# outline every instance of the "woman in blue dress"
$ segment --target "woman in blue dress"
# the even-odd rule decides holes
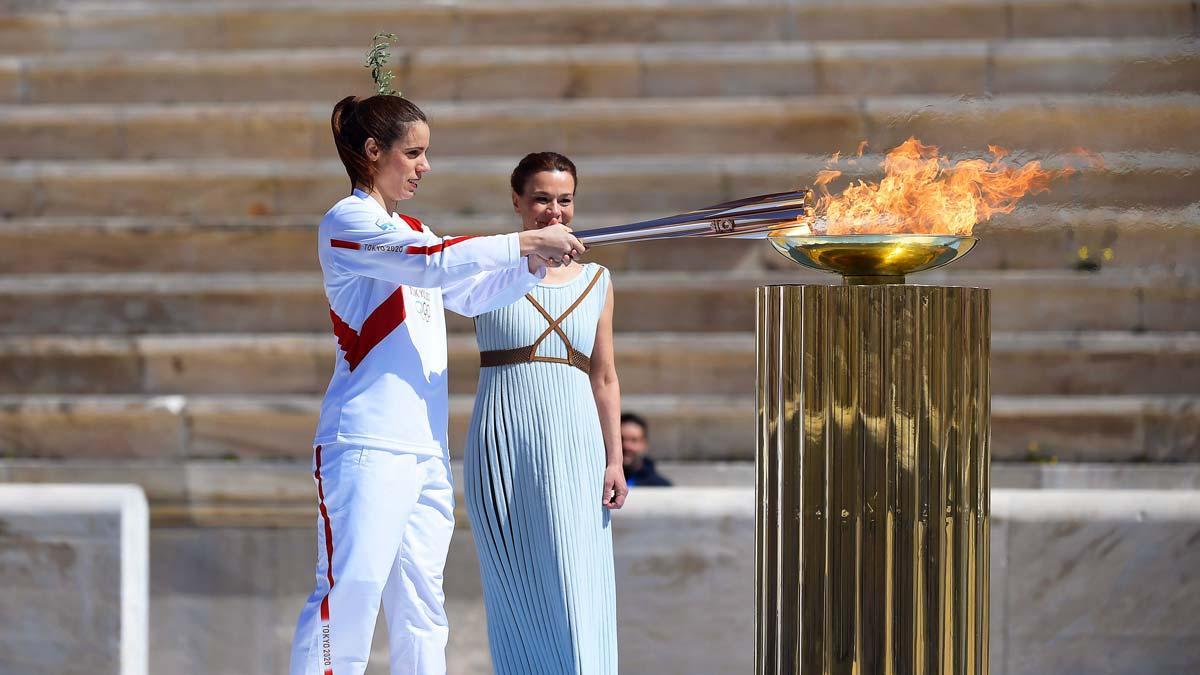
[[[615,589],[609,510],[621,508],[627,494],[620,445],[620,397],[612,346],[613,293],[607,270],[599,265],[574,263],[549,270],[542,282],[518,302],[475,318],[482,367],[465,458],[465,495],[482,574],[491,655],[496,675],[609,675],[617,672]],[[572,222],[577,175],[573,163],[562,155],[546,152],[527,155],[512,173],[512,202],[525,230]]]

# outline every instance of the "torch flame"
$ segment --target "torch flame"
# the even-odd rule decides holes
[[[977,222],[988,220],[996,213],[1011,213],[1023,196],[1047,191],[1051,181],[1075,173],[1072,167],[1048,170],[1037,160],[1018,165],[1004,161],[1010,151],[996,146],[988,146],[993,159],[968,159],[954,163],[940,155],[937,147],[911,138],[887,154],[883,162],[884,177],[879,183],[856,181],[838,195],[831,194],[828,185],[842,173],[831,168],[818,172],[815,182],[819,195],[811,228],[828,235],[902,233],[969,235]],[[836,165],[839,156],[834,154],[830,166]],[[1084,152],[1095,163],[1097,156]],[[865,145],[865,141],[857,148],[860,155]]]

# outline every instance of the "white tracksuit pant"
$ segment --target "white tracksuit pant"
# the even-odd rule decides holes
[[[382,600],[388,627],[392,675],[444,675],[448,630],[441,579],[453,527],[453,496],[448,459],[334,443],[315,450],[314,469],[320,501],[317,528],[318,557],[315,589],[300,614],[291,656],[290,675],[361,675],[366,669],[377,615]]]

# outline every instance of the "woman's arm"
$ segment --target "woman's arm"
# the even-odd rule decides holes
[[[565,226],[546,227],[540,230],[489,236],[436,237],[416,218],[398,227],[393,219],[382,215],[376,208],[360,204],[340,204],[325,215],[320,228],[318,253],[323,265],[334,265],[348,273],[421,288],[444,287],[488,271],[514,269],[527,279],[537,273],[538,267],[527,258],[531,255],[544,259],[556,259],[585,250]]]
[[[606,465],[602,501],[605,508],[620,509],[624,502],[628,491],[624,477],[620,433],[620,391],[613,352],[612,318],[614,305],[614,295],[610,280],[602,313],[598,323],[591,359],[590,379],[599,418],[606,454]]]
[[[473,276],[442,287],[442,298],[446,309],[467,317],[473,317],[508,305],[519,300],[545,276],[546,268],[543,260],[534,254],[528,257],[528,266],[501,270],[482,272]]]

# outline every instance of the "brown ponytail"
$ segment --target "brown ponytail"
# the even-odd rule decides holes
[[[425,114],[412,102],[399,96],[377,95],[364,99],[349,95],[334,106],[331,118],[331,127],[336,148],[349,176],[352,186],[364,186],[369,189],[374,186],[373,166],[363,151],[367,138],[374,138],[381,149],[386,150],[407,134],[409,126],[416,122],[428,122]]]

